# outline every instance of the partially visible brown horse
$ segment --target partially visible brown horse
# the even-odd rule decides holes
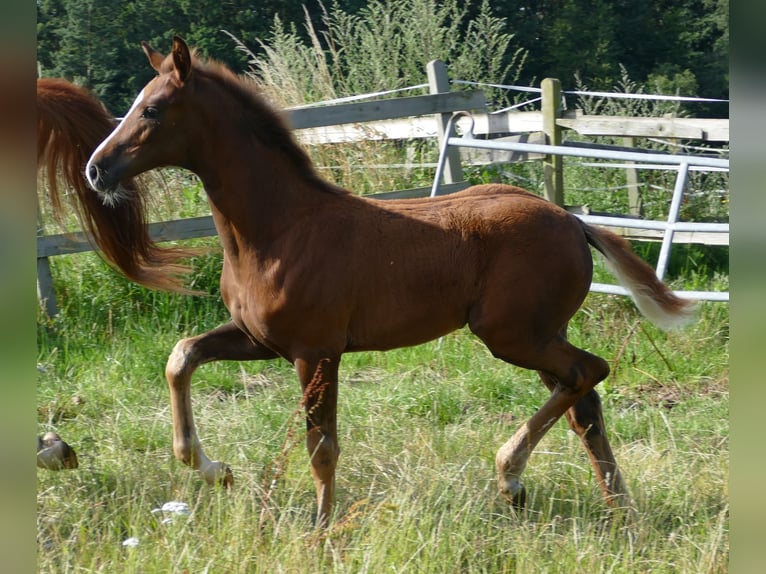
[[[105,201],[87,183],[84,171],[87,160],[97,146],[114,128],[115,122],[101,102],[87,90],[62,79],[40,78],[37,82],[37,166],[47,170],[47,189],[54,216],[60,220],[64,212],[59,185],[61,179],[74,194],[69,195],[70,203],[87,235],[101,251],[106,259],[118,268],[129,278],[148,287],[185,292],[179,277],[188,270],[179,264],[180,259],[191,255],[190,251],[172,247],[159,247],[150,237],[147,230],[143,189],[138,181],[129,177],[121,181],[117,194],[128,199],[119,206]]]
[[[317,523],[326,525],[331,513],[339,448],[336,430],[337,381],[341,356],[349,351],[382,350],[422,343],[468,325],[497,358],[537,372],[552,394],[545,404],[497,451],[496,464],[500,491],[516,504],[525,502],[520,478],[533,448],[562,414],[582,440],[608,502],[629,507],[630,500],[607,439],[599,397],[594,388],[610,371],[606,361],[568,343],[564,331],[588,292],[592,274],[591,244],[606,257],[641,309],[652,320],[667,327],[689,320],[693,304],[675,296],[616,234],[586,224],[564,210],[522,189],[503,185],[481,185],[450,195],[425,199],[379,201],[358,197],[321,179],[281,118],[256,90],[217,63],[200,61],[177,36],[167,58],[144,44],[144,50],[158,75],[144,87],[125,118],[89,159],[87,173],[91,185],[116,204],[130,210],[129,199],[115,192],[120,180],[160,166],[177,165],[196,173],[204,184],[225,254],[220,287],[233,321],[210,332],[177,342],[165,368],[171,395],[174,455],[211,482],[233,480],[228,467],[205,456],[194,426],[189,383],[196,368],[209,361],[284,358],[294,364],[304,392],[308,431],[307,444],[318,501]]]

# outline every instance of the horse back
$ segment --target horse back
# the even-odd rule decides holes
[[[496,314],[518,317],[529,316],[529,311],[551,300],[556,315],[571,316],[582,302],[588,289],[592,273],[592,257],[582,229],[575,217],[546,200],[515,187],[499,185],[483,185],[469,188],[459,193],[427,199],[394,201],[387,200],[379,212],[361,218],[357,237],[348,237],[355,257],[350,267],[359,278],[352,324],[358,317],[357,343],[366,347],[365,331],[375,331],[384,348],[397,346],[403,333],[409,333],[414,344],[445,334],[470,322],[473,313],[490,306]],[[396,340],[389,345],[383,333],[391,333]]]
[[[582,228],[572,215],[536,196],[511,187],[490,185],[473,187],[458,193],[429,199],[375,201],[348,195],[335,195],[290,218],[289,231],[275,237],[249,258],[245,252],[225,260],[222,287],[225,302],[236,323],[272,348],[284,349],[288,357],[291,349],[330,345],[338,352],[352,350],[381,350],[422,343],[460,328],[488,310],[509,323],[529,315],[529,310],[552,304],[555,316],[573,314],[588,291],[592,261]]]

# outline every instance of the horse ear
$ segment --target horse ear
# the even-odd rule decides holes
[[[191,72],[192,67],[191,54],[188,46],[184,40],[178,36],[173,36],[172,56],[174,65],[174,69],[178,80],[181,82],[185,82],[188,78]]]
[[[141,43],[143,50],[147,56],[152,67],[154,69],[158,72],[160,71],[160,67],[166,56],[155,50],[146,42],[142,41]]]

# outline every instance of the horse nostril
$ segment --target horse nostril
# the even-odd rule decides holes
[[[88,174],[89,178],[91,181],[95,181],[98,177],[98,171],[99,171],[96,165],[92,163],[89,167]]]

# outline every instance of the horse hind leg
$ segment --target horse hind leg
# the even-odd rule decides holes
[[[497,476],[500,493],[518,508],[524,506],[526,492],[521,480],[521,475],[534,448],[555,422],[568,411],[599,382],[605,378],[609,370],[608,365],[603,359],[570,345],[564,336],[559,335],[537,350],[530,344],[518,345],[506,352],[499,352],[497,345],[489,347],[495,356],[514,364],[544,373],[544,380],[551,390],[551,395],[541,408],[498,450],[496,457]]]
[[[168,360],[165,372],[169,387],[171,408],[173,423],[173,451],[176,458],[199,473],[208,484],[222,484],[227,487],[233,486],[233,476],[231,470],[225,463],[210,460],[205,454],[197,434],[192,411],[190,388],[192,374],[202,364],[218,360],[245,360],[268,359],[277,357],[272,351],[251,341],[234,323],[230,323],[198,336],[180,340],[175,346]]]
[[[607,504],[616,509],[629,509],[630,513],[634,513],[633,503],[630,496],[616,461],[607,436],[600,397],[595,389],[592,389],[566,411],[565,416],[570,427],[579,437],[586,451],[596,476],[597,481]],[[549,389],[553,390],[556,384],[547,374],[540,372],[540,378]]]

